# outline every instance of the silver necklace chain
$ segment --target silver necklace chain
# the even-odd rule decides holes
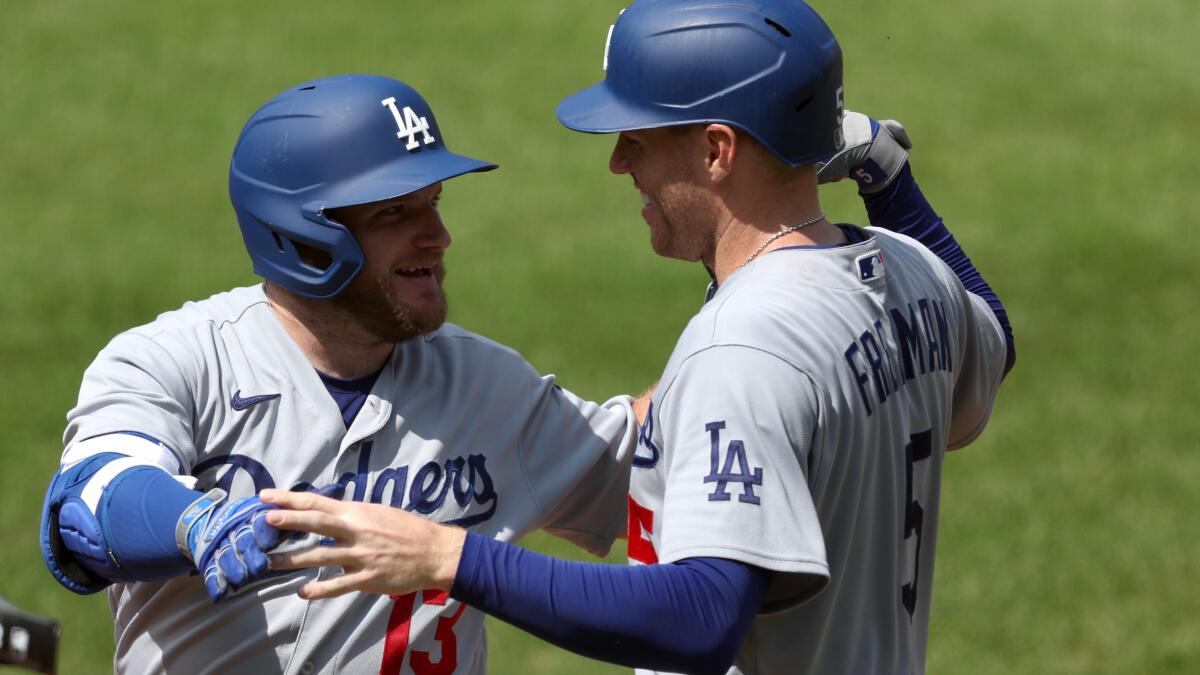
[[[821,221],[826,217],[823,211],[819,215],[807,221],[787,227],[777,232],[764,241],[751,255],[733,271],[737,272],[751,262],[769,245],[778,239],[786,235],[797,231],[803,228]]]

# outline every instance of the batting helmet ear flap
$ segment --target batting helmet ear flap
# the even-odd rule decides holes
[[[328,298],[340,292],[361,269],[365,261],[364,253],[346,228],[324,216],[324,206],[319,202],[310,202],[298,208],[300,217],[296,217],[296,209],[287,199],[271,199],[259,194],[257,199],[243,200],[244,207],[234,198],[234,205],[246,247],[250,251],[255,274],[307,297]],[[325,265],[320,265],[312,255],[304,255],[300,246],[316,251]]]

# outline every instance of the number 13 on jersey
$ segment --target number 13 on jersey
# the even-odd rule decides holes
[[[399,675],[409,646],[411,621],[416,605],[417,592],[399,596],[390,596],[395,603],[389,620],[380,675]],[[438,616],[434,636],[441,648],[440,658],[435,662],[429,652],[414,650],[408,653],[411,670],[417,675],[450,675],[457,667],[457,642],[453,629],[467,606],[459,603],[458,609],[451,616]],[[445,606],[449,595],[443,591],[426,590],[420,594],[425,605]]]

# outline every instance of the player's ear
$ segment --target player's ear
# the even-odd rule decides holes
[[[704,140],[707,150],[705,167],[713,183],[718,183],[725,179],[731,171],[738,149],[738,137],[733,128],[723,124],[708,124],[704,130]]]

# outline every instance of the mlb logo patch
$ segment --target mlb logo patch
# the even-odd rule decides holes
[[[885,275],[886,271],[884,263],[884,257],[882,251],[874,251],[874,252],[861,256],[855,259],[855,264],[860,281],[864,282],[868,282],[880,279]]]

